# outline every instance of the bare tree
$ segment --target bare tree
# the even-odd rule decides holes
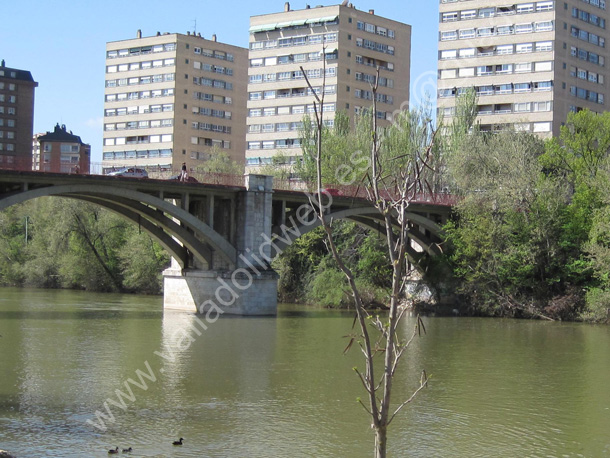
[[[387,316],[372,315],[365,308],[352,271],[345,263],[334,242],[332,224],[325,213],[322,168],[323,153],[325,65],[324,57],[324,77],[321,91],[317,93],[311,85],[305,71],[301,69],[314,97],[315,147],[315,158],[317,177],[317,202],[311,202],[326,234],[330,252],[341,271],[345,274],[353,295],[359,329],[351,338],[346,351],[357,341],[364,356],[365,366],[364,372],[355,369],[367,394],[368,402],[359,401],[372,419],[372,428],[375,434],[375,458],[382,458],[386,456],[388,428],[398,412],[414,399],[415,395],[427,385],[427,375],[423,370],[420,383],[409,398],[393,407],[391,403],[392,383],[402,356],[415,337],[425,331],[422,320],[418,317],[413,333],[406,340],[399,335],[399,324],[406,310],[400,304],[400,299],[410,267],[408,256],[410,245],[409,233],[411,226],[408,216],[409,205],[417,194],[431,190],[426,178],[435,175],[431,160],[436,147],[436,133],[425,111],[404,111],[397,115],[392,126],[380,134],[377,124],[376,105],[379,68],[372,89],[373,103],[369,118],[369,166],[359,181],[365,187],[369,199],[378,211],[384,223],[388,249],[393,271],[389,310]],[[376,375],[374,362],[376,354],[383,354],[384,363],[381,375]]]

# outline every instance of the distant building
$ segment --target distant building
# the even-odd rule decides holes
[[[35,88],[39,85],[33,79],[29,71],[14,69],[5,66],[5,62],[3,59],[0,63],[0,169],[30,170],[32,162],[32,144]]]
[[[254,16],[250,18],[247,151],[246,156],[248,170],[280,161],[291,165],[302,153],[299,142],[299,129],[306,113],[313,117],[314,92],[325,95],[323,114],[326,125],[333,126],[336,111],[344,111],[352,118],[362,110],[370,110],[373,103],[371,85],[375,83],[377,68],[379,72],[376,116],[381,126],[389,124],[393,113],[409,100],[411,37],[411,26],[375,14],[374,10],[360,11],[346,1],[339,5],[292,10],[286,1],[283,12]],[[309,78],[312,88],[308,86],[304,76]]]
[[[34,138],[34,150],[33,154],[34,158],[33,169],[45,172],[64,173],[84,173],[88,175],[90,167],[90,155],[91,149],[90,145],[82,142],[80,137],[66,130],[66,126],[57,124],[52,132],[48,132],[45,134],[37,134]]]
[[[610,75],[605,60],[609,53],[604,41],[608,37],[609,17],[605,0],[546,0],[517,2],[494,0],[472,0],[468,1],[440,0],[438,100],[438,114],[446,119],[455,115],[456,97],[473,86],[478,96],[478,121],[483,131],[494,131],[512,127],[518,130],[534,132],[543,137],[557,135],[569,112],[576,112],[586,108],[599,113],[605,111],[605,99],[608,94],[606,81]]]
[[[136,165],[152,172],[156,170],[179,170],[184,161],[191,170],[203,164],[214,151],[222,151],[239,163],[244,163],[246,121],[247,49],[218,42],[215,35],[210,40],[194,34],[162,33],[144,38],[139,30],[136,38],[106,43],[103,167],[105,173],[119,167]]]

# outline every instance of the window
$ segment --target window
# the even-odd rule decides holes
[[[456,40],[458,35],[457,36],[457,31],[445,31],[441,32],[441,41],[447,41]],[[358,57],[360,57],[360,59],[363,59],[359,56],[357,56],[356,55],[357,61],[358,61]],[[363,63],[361,62],[359,62],[359,63]]]
[[[533,31],[533,27],[532,23],[523,23],[521,24],[516,24],[515,27],[515,34],[526,33],[530,33]]]
[[[496,54],[500,55],[503,54],[512,54],[513,52],[513,45],[511,44],[507,45],[498,45],[496,48]]]
[[[444,50],[442,51],[441,52],[441,57],[440,55],[441,60],[451,59],[455,59],[457,56],[457,50]]]
[[[493,66],[489,65],[485,66],[481,66],[477,67],[477,75],[480,76],[489,75],[493,74]]]
[[[515,64],[515,73],[522,73],[531,72],[532,70],[532,66],[531,62],[521,62],[523,63]]]
[[[543,21],[535,23],[535,28],[536,32],[548,31],[552,31],[553,29],[553,21]]]
[[[458,12],[450,12],[446,13],[443,13],[442,16],[442,22],[449,22],[456,21],[458,18]]]
[[[460,13],[461,20],[466,20],[475,18],[477,14],[477,11],[475,10],[465,10]]]
[[[533,47],[532,43],[524,43],[522,44],[517,44],[516,47],[516,53],[527,53],[532,52],[533,48]]]
[[[513,69],[513,65],[511,64],[497,64],[495,70],[496,74],[512,73]]]
[[[528,83],[515,83],[514,86],[514,91],[515,93],[528,92],[530,91],[530,84]]]
[[[471,68],[460,68],[459,71],[459,77],[468,77],[475,76],[475,68],[473,67],[469,67]]]
[[[552,88],[552,81],[542,81],[538,82],[533,82],[533,87],[534,91],[550,91]]]
[[[549,62],[536,62],[535,65],[535,71],[537,72],[552,71],[552,62],[548,61]]]
[[[521,4],[517,5],[516,9],[518,14],[533,12],[534,10],[534,4],[532,3],[527,3],[525,4]]]
[[[512,34],[514,33],[514,29],[512,25],[506,25],[502,26],[498,26],[496,29],[496,33],[499,35],[505,35]]]
[[[514,112],[530,112],[531,110],[531,103],[527,102],[525,103],[515,103],[514,106]]]
[[[554,6],[554,2],[552,1],[543,1],[541,2],[537,2],[536,7],[536,11],[548,11],[553,10]]]
[[[491,7],[489,8],[483,8],[479,9],[479,14],[477,15],[481,18],[486,18],[493,17],[495,13],[495,8]]]
[[[440,73],[440,79],[444,79],[455,78],[456,76],[456,69],[450,69],[446,70],[441,70]]]
[[[463,29],[459,31],[459,38],[461,39],[465,39],[474,38],[475,36],[475,30],[474,28],[471,28],[467,29]]]
[[[533,132],[550,132],[551,130],[551,123],[549,122],[535,122],[533,125]]]
[[[551,41],[546,41],[544,42],[537,42],[536,45],[536,50],[537,52],[546,51],[552,51],[553,42]]]
[[[459,50],[459,57],[461,58],[465,58],[474,57],[475,55],[475,48],[465,48]]]
[[[541,102],[534,102],[533,105],[533,111],[536,112],[546,112],[551,111],[551,101],[545,101]]]

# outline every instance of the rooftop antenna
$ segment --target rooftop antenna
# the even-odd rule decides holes
[[[193,20],[194,24],[194,29],[193,34],[196,35],[197,20],[195,19]]]

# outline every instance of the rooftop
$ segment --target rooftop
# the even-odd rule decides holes
[[[65,125],[61,125],[61,127],[58,123],[55,127],[53,132],[48,132],[38,138],[39,142],[69,142],[83,144],[80,137],[72,134],[72,131],[68,132]]]
[[[6,67],[4,59],[0,63],[0,77],[11,78],[23,81],[34,82],[34,79],[29,71],[22,70]]]

